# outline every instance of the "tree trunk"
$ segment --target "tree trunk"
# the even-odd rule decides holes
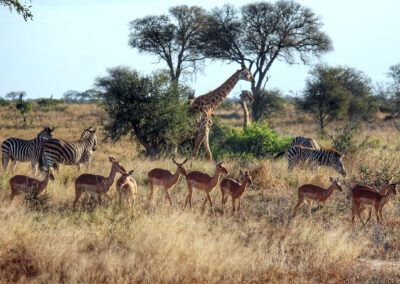
[[[159,150],[156,148],[151,146],[141,135],[140,129],[136,126],[133,126],[133,128],[137,138],[138,138],[140,144],[145,148],[146,152],[146,156],[153,157],[157,156],[159,154]]]

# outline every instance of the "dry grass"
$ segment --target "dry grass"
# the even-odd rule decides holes
[[[8,175],[0,177],[0,214],[0,282],[12,281],[57,282],[151,282],[386,282],[400,282],[400,276],[400,216],[399,197],[392,199],[384,209],[384,214],[389,223],[385,226],[377,225],[374,218],[366,228],[351,228],[348,194],[335,192],[328,201],[329,212],[322,212],[313,206],[313,216],[309,219],[305,206],[300,209],[297,218],[291,218],[296,200],[296,188],[302,184],[310,182],[327,187],[329,177],[338,175],[332,170],[325,168],[315,171],[296,169],[292,174],[288,173],[286,160],[264,160],[246,164],[245,168],[251,173],[254,183],[243,196],[241,215],[230,216],[230,205],[222,217],[219,187],[210,193],[214,203],[214,212],[208,209],[204,215],[199,214],[204,193],[194,193],[194,208],[183,210],[187,190],[184,179],[180,180],[171,193],[173,204],[172,209],[159,189],[152,206],[147,203],[149,190],[146,175],[151,168],[160,167],[175,171],[175,167],[169,159],[149,160],[138,155],[138,150],[128,139],[115,144],[101,142],[95,155],[91,172],[108,176],[111,165],[108,161],[109,154],[119,160],[127,170],[134,169],[139,188],[137,204],[132,208],[118,206],[114,185],[111,191],[114,202],[105,201],[100,207],[93,203],[84,208],[80,203],[76,211],[71,210],[74,194],[73,181],[79,174],[74,167],[63,166],[55,181],[49,184],[46,194],[51,198],[46,209],[40,207],[36,210],[26,206],[22,196],[10,204],[4,197],[9,194]],[[55,136],[75,140],[83,128],[101,121],[95,106],[68,106],[65,113],[50,112],[38,114],[34,124],[27,129],[17,127],[7,119],[0,119],[0,141],[12,136],[33,138],[42,126],[56,126]],[[393,168],[400,163],[400,154],[397,149],[400,139],[389,123],[378,120],[373,124],[365,125],[362,135],[369,135],[378,141],[363,151],[345,158],[345,165],[349,175],[341,181],[346,185],[345,192],[358,179],[360,165],[380,169],[389,160]],[[296,114],[285,117],[285,122],[271,120],[277,130],[315,137],[322,145],[329,146],[331,141],[317,137],[316,130],[310,132],[310,121],[292,123]],[[197,159],[185,165],[187,171],[200,170],[213,174],[213,163]],[[225,162],[231,177],[237,178],[242,162],[232,160]],[[17,165],[18,173],[31,175],[29,162]],[[91,112],[86,118],[73,119],[83,112]]]

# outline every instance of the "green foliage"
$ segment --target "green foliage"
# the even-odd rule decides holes
[[[0,106],[8,106],[10,103],[6,100],[4,98],[0,97]]]
[[[282,111],[284,108],[285,99],[283,98],[281,93],[279,89],[271,90],[267,90],[263,89],[254,95],[254,101],[252,104],[252,115],[254,121],[258,121],[263,118],[267,118],[271,117],[274,113]]]
[[[27,124],[27,120],[33,121],[32,120],[32,118],[28,115],[31,113],[32,109],[32,103],[27,101],[23,101],[21,98],[16,104],[15,106],[17,110],[19,110],[24,122],[24,126],[28,125]]]
[[[50,98],[43,98],[38,100],[37,102],[39,106],[42,110],[45,110],[54,109],[55,107],[63,102],[62,100],[54,99],[52,97]]]
[[[96,82],[96,86],[102,90],[101,96],[104,108],[109,115],[112,121],[106,128],[109,136],[115,141],[128,134],[134,136],[145,149],[147,155],[153,156],[158,154],[163,150],[168,150],[175,146],[176,142],[182,133],[189,131],[192,121],[188,116],[187,106],[184,96],[186,90],[183,86],[179,86],[170,82],[169,74],[165,72],[159,72],[149,76],[144,76],[137,72],[126,67],[116,67],[108,70],[108,76],[97,78]]]
[[[157,56],[160,60],[167,64],[171,81],[179,82],[180,76],[185,73],[196,72],[200,65],[204,60],[203,56],[199,56],[197,49],[199,45],[200,33],[203,28],[203,20],[205,11],[202,7],[182,5],[171,7],[168,15],[153,16],[149,16],[131,21],[130,26],[129,45],[141,52]]]
[[[353,153],[365,146],[369,137],[367,136],[359,145],[357,139],[360,132],[360,123],[353,123],[345,126],[341,128],[336,128],[336,132],[337,134],[335,138],[332,134],[331,137],[333,144],[333,148],[339,151],[344,154]]]
[[[288,137],[282,138],[274,131],[269,128],[267,124],[253,123],[244,130],[235,130],[223,125],[222,126],[217,120],[212,127],[210,135],[210,142],[212,151],[216,158],[219,159],[230,156],[246,158],[259,158],[271,156],[288,148],[290,145],[292,138]]]
[[[400,171],[398,167],[392,163],[388,162],[384,162],[383,166],[376,166],[372,167],[365,165],[361,165],[358,170],[359,174],[353,176],[357,179],[352,182],[354,183],[363,184],[376,188],[379,188],[394,176],[395,179],[400,177]]]
[[[0,0],[0,6],[4,6],[9,8],[10,12],[14,9],[18,14],[22,15],[25,21],[34,19],[33,18],[33,15],[30,10],[31,9],[31,5],[21,4],[22,1],[14,0]]]

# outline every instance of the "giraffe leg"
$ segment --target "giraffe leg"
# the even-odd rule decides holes
[[[210,128],[207,127],[205,130],[206,131],[205,136],[203,140],[203,145],[204,145],[207,157],[211,162],[212,160],[212,154],[210,149],[209,140],[209,134]]]
[[[196,158],[197,155],[202,143],[205,138],[207,133],[207,128],[208,118],[209,117],[206,116],[202,117],[200,122],[198,126],[197,137],[194,149],[192,154],[193,158]]]

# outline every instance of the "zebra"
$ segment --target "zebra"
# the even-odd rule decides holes
[[[293,139],[289,148],[277,154],[274,158],[276,159],[280,157],[286,153],[290,148],[295,146],[297,145],[301,146],[315,149],[319,150],[320,148],[320,147],[317,142],[313,139],[308,137],[298,136]]]
[[[40,154],[43,144],[47,139],[52,138],[52,133],[55,128],[45,127],[37,136],[35,139],[30,140],[26,140],[18,138],[13,137],[9,138],[2,142],[1,147],[3,171],[5,175],[6,173],[9,161],[11,160],[11,171],[14,175],[16,167],[18,161],[21,162],[31,161],[32,170],[35,177],[37,170],[37,166]]]
[[[346,176],[346,172],[344,166],[342,162],[343,154],[338,151],[334,149],[324,148],[317,149],[300,146],[296,145],[297,146],[291,147],[288,151],[288,170],[291,172],[296,164],[299,162],[304,162],[308,160],[310,162],[315,162],[321,165],[333,167],[336,171],[340,173],[341,175]]]
[[[71,141],[60,139],[49,139],[44,143],[39,161],[39,165],[43,176],[50,171],[50,167],[58,168],[58,164],[73,165],[77,165],[79,171],[83,162],[87,165],[87,170],[89,170],[93,153],[96,149],[97,143],[96,132],[98,128],[94,129],[90,127],[84,130],[79,140]]]

